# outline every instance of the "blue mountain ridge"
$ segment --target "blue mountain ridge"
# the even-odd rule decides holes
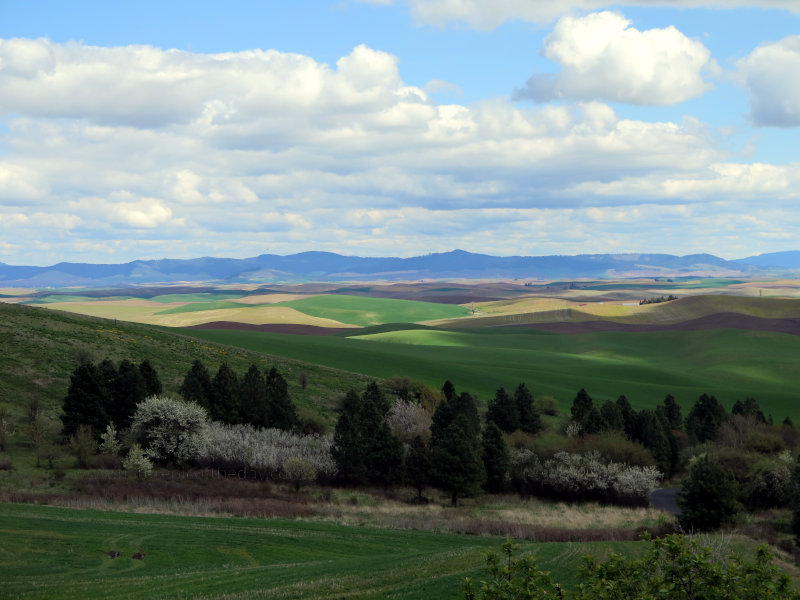
[[[138,260],[121,264],[97,264],[64,262],[44,267],[0,264],[0,285],[7,287],[96,287],[203,281],[228,283],[314,281],[453,279],[506,279],[547,280],[569,278],[607,278],[707,276],[742,277],[768,273],[800,271],[800,252],[784,252],[730,261],[708,254],[678,256],[666,254],[603,254],[500,257],[457,250],[407,258],[343,256],[335,253],[312,251],[289,255],[264,254],[244,259],[207,257],[187,259]]]

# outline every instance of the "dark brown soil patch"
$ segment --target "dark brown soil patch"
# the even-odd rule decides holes
[[[578,322],[568,322],[510,325],[505,327],[526,328],[532,328],[559,333],[572,334],[599,332],[644,332],[667,331],[694,331],[726,328],[776,332],[794,335],[800,335],[800,318],[787,318],[783,319],[755,317],[738,313],[724,312],[680,322],[667,324],[633,324],[621,323],[605,320]]]
[[[298,335],[327,336],[339,333],[346,333],[355,331],[359,328],[333,328],[299,324],[253,324],[225,321],[215,321],[188,327],[191,329],[220,329],[233,330],[256,331]]]

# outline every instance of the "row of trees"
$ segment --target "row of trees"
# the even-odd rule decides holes
[[[129,428],[137,405],[147,397],[160,394],[162,390],[162,385],[156,371],[147,359],[137,365],[129,360],[122,360],[117,367],[107,359],[97,364],[88,361],[78,365],[71,375],[69,388],[63,402],[63,413],[60,417],[63,425],[62,431],[65,437],[70,437],[76,433],[81,425],[89,426],[97,437],[111,421],[119,428]]]
[[[296,409],[290,397],[286,380],[273,366],[267,373],[262,373],[256,365],[252,364],[242,378],[225,361],[221,364],[213,378],[205,365],[199,360],[195,360],[185,377],[180,389],[180,394],[185,400],[194,402],[206,409],[211,419],[220,422],[230,424],[246,423],[258,428],[276,428],[291,431],[299,425]]]

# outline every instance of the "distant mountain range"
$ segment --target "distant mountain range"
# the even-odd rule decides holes
[[[505,279],[544,280],[589,278],[682,277],[714,276],[723,277],[800,276],[800,251],[780,252],[729,261],[709,254],[678,256],[663,254],[609,254],[499,257],[456,250],[449,252],[406,258],[377,258],[345,256],[326,252],[307,252],[285,256],[267,254],[245,259],[214,258],[142,260],[121,264],[58,263],[49,267],[0,265],[0,287],[114,287],[161,283],[196,282],[243,283],[308,281],[409,280],[432,279]]]

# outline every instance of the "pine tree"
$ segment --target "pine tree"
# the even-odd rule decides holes
[[[139,370],[145,382],[145,397],[149,397],[161,395],[163,392],[163,387],[157,372],[150,362],[146,358],[139,366]]]
[[[522,431],[533,434],[537,433],[541,428],[541,418],[539,410],[534,405],[533,396],[524,383],[520,383],[514,394],[514,398],[519,414],[519,426]]]
[[[288,431],[294,429],[298,424],[298,419],[295,407],[290,398],[288,388],[288,384],[284,377],[272,366],[266,378],[266,418],[267,426]]]
[[[251,364],[241,383],[239,395],[239,403],[242,422],[247,423],[259,428],[264,428],[268,426],[267,409],[267,390],[264,376],[255,364]]]
[[[504,432],[510,433],[520,428],[520,419],[519,410],[515,400],[502,387],[496,391],[494,398],[489,403],[486,415],[486,419],[487,423],[494,423]]]
[[[671,430],[682,431],[683,427],[683,418],[681,409],[671,394],[668,394],[665,398],[663,404],[664,413],[667,419],[668,425]]]
[[[592,407],[586,415],[581,425],[582,433],[592,435],[600,433],[604,427],[604,423],[599,411],[596,407]]]
[[[637,416],[625,395],[620,395],[616,402],[617,406],[619,407],[623,417],[625,435],[631,440],[635,439],[637,428]]]
[[[434,415],[431,430],[431,449],[432,477],[437,486],[451,494],[451,503],[456,506],[458,497],[474,493],[478,490],[485,479],[485,471],[480,455],[480,423],[474,399],[465,392],[456,398],[454,391],[449,400],[445,399],[439,405]]]
[[[367,473],[366,447],[361,416],[361,401],[358,395],[354,390],[350,390],[341,401],[340,413],[335,427],[331,454],[337,465],[339,479],[345,483],[354,484],[366,484]]]
[[[386,421],[386,417],[390,409],[390,403],[375,382],[370,382],[362,395],[362,426],[364,431],[367,465],[367,479],[371,483],[384,485],[400,481],[402,477],[402,444],[392,433],[390,427]]]
[[[658,468],[665,473],[671,472],[671,447],[662,423],[655,411],[646,409],[639,412],[638,421],[638,431],[635,439],[651,452]]]
[[[130,427],[136,408],[146,397],[146,382],[139,369],[130,360],[124,360],[119,364],[118,373],[113,391],[113,402],[106,408],[110,418],[119,429],[124,429]]]
[[[573,401],[573,404],[571,410],[572,419],[578,423],[582,423],[593,406],[593,400],[583,387],[577,394]]]
[[[732,408],[731,414],[738,414],[747,417],[753,417],[757,421],[763,424],[767,424],[767,420],[757,401],[753,397],[748,397],[744,402],[737,400]]]
[[[694,405],[686,419],[686,431],[692,443],[701,443],[714,440],[721,426],[727,418],[725,410],[715,397],[703,394]]]
[[[104,431],[109,419],[105,409],[109,392],[104,386],[101,372],[93,363],[84,363],[75,368],[71,376],[70,384],[62,405],[63,413],[60,417],[63,427],[62,432],[64,436],[68,438],[77,432],[78,428],[82,425],[90,426],[97,436]]]
[[[220,366],[212,382],[212,400],[209,412],[212,420],[220,421],[224,423],[233,424],[238,423],[240,418],[239,403],[239,387],[236,373],[224,362]]]
[[[501,431],[494,422],[489,421],[483,432],[482,447],[482,459],[486,474],[485,490],[490,493],[500,493],[505,491],[507,475],[509,467],[509,452]]]
[[[600,415],[602,419],[604,430],[615,431],[624,431],[625,427],[624,417],[621,409],[619,405],[611,400],[607,400],[600,406]]]
[[[184,400],[195,402],[207,410],[210,410],[212,395],[212,387],[211,378],[208,370],[200,360],[196,359],[187,373],[181,386],[179,391]]]

